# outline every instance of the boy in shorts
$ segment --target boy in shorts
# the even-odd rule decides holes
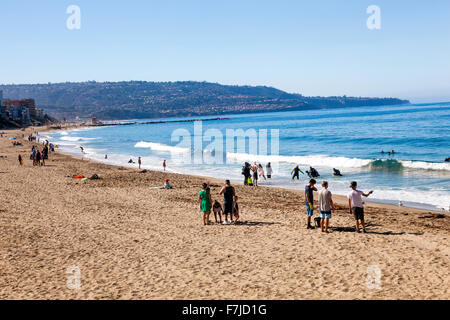
[[[322,185],[322,189],[319,193],[319,204],[321,223],[320,222],[322,232],[328,233],[329,220],[331,219],[332,211],[334,214],[335,210],[334,203],[333,204],[332,195],[331,193],[328,189],[328,182],[323,180]]]

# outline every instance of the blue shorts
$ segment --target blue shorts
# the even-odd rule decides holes
[[[312,209],[310,209],[309,204],[306,204],[307,211],[307,215],[308,217],[312,217],[314,212],[314,210]]]
[[[331,211],[321,211],[320,214],[320,218],[323,219],[331,219]]]

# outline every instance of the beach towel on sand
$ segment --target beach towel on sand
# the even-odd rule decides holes
[[[72,178],[77,179],[81,179],[86,178],[81,174],[75,176]]]

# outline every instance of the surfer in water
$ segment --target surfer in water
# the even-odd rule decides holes
[[[340,171],[341,170],[339,170],[335,168],[333,168],[334,176],[339,176],[339,177],[343,176]]]
[[[296,177],[297,179],[298,181],[299,179],[299,173],[300,173],[304,174],[302,170],[300,169],[298,165],[291,171],[291,174],[293,174],[292,179],[293,181]]]
[[[450,162],[450,157],[449,157],[445,159],[445,162]]]
[[[320,175],[316,169],[310,166],[310,170],[308,171],[306,171],[309,177],[312,178],[316,178],[320,177]]]

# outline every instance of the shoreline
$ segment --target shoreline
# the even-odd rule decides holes
[[[367,203],[366,208],[367,234],[355,234],[353,219],[339,197],[335,199],[338,205],[330,223],[331,234],[323,234],[318,230],[305,230],[304,192],[275,188],[253,188],[236,185],[241,212],[241,223],[236,226],[202,225],[197,196],[202,181],[211,184],[213,199],[222,200],[218,192],[224,181],[210,178],[153,171],[142,173],[136,169],[82,160],[60,152],[52,153],[45,167],[33,167],[28,157],[32,143],[24,140],[22,147],[13,147],[8,139],[12,135],[21,135],[28,132],[7,131],[8,137],[0,138],[1,155],[8,156],[0,159],[0,191],[4,198],[1,207],[0,258],[0,299],[172,299],[276,299],[450,299],[449,283],[450,250],[447,244],[450,233],[450,217],[428,211]],[[365,285],[369,266],[378,266],[382,273],[382,287],[376,291]],[[67,267],[80,267],[82,285],[80,290],[67,289]],[[79,172],[88,177],[97,173],[101,179],[82,182],[71,177]],[[149,186],[161,186],[165,178],[169,178],[174,190],[149,190]],[[24,158],[25,164],[22,169],[16,162],[19,152]]]
[[[406,208],[421,211],[431,211],[435,213],[449,214],[449,211],[432,204],[422,203],[414,203],[410,201],[403,201],[403,207],[395,204],[399,200],[379,199],[364,198],[364,203],[377,206],[386,206],[390,208]],[[53,131],[60,131],[84,128],[95,128],[100,126],[85,124],[81,125],[77,125],[59,129],[50,129],[40,132]],[[86,160],[113,166],[133,168],[133,165],[113,163],[86,157]],[[282,186],[262,185],[258,187],[275,188],[286,190],[300,192],[303,190],[297,189],[287,186]],[[183,175],[199,177],[211,179],[222,180],[212,176],[170,171],[172,172]],[[347,196],[342,193],[333,193],[333,196],[338,197],[342,203],[347,203]],[[75,158],[79,155],[70,152],[58,151]],[[142,168],[151,171],[162,172],[162,170],[149,169],[144,166]],[[235,184],[241,184],[241,181],[234,179],[230,180]]]

